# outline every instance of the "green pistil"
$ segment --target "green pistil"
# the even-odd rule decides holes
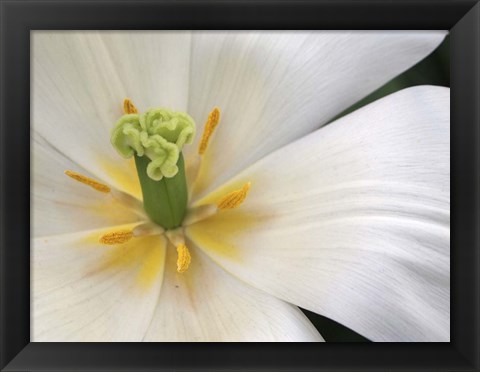
[[[153,221],[166,229],[172,229],[180,226],[184,218],[187,204],[187,186],[184,171],[184,163],[182,153],[177,164],[178,172],[174,177],[168,178],[164,177],[159,181],[155,181],[148,176],[146,171],[148,162],[148,158],[135,156],[135,160],[137,171],[142,189],[144,208],[146,212]]]
[[[192,142],[195,134],[195,125],[192,118],[185,113],[173,112],[167,109],[152,109],[142,114],[128,114],[121,117],[112,131],[111,142],[122,157],[127,158],[134,156],[138,175],[142,189],[145,211],[154,222],[167,229],[175,228],[181,225],[186,209],[188,199],[183,157],[181,152],[184,145]]]

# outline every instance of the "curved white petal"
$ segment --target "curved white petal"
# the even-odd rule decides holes
[[[165,239],[159,236],[136,238],[126,244],[114,246],[99,245],[98,238],[104,231],[93,231],[88,234],[81,233],[34,239],[32,243],[32,327],[31,335],[32,341],[141,341],[150,322],[158,297],[163,276],[163,269],[165,254]]]
[[[329,317],[375,341],[448,341],[450,316],[449,265],[449,176],[449,89],[438,87],[415,87],[388,96],[365,107],[268,156],[243,172],[232,182],[203,202],[213,202],[221,195],[247,181],[252,181],[250,194],[242,206],[230,212],[224,212],[188,228],[188,235],[211,257],[234,275],[256,287],[294,304]]]
[[[222,112],[220,123],[207,151],[195,192],[201,196],[211,191],[246,167],[273,151],[307,134],[326,123],[342,111],[414,64],[429,54],[444,38],[445,32],[430,31],[338,32],[323,31],[311,32],[274,32],[198,32],[193,35],[191,82],[189,98],[189,112],[199,124],[199,131],[209,112],[214,106],[218,106]],[[196,143],[191,149],[197,150]]]
[[[153,106],[163,106],[182,111],[186,109],[188,91],[190,44],[190,34],[183,32],[146,32],[142,31],[122,32],[42,32],[33,32],[32,45],[33,60],[32,69],[32,128],[59,151],[99,178],[105,179],[122,189],[124,178],[137,177],[128,163],[118,155],[110,143],[110,131],[122,113],[123,98],[130,97],[141,111]],[[111,175],[112,163],[121,171]]]
[[[32,220],[32,231],[34,237],[55,235],[88,230],[98,228],[140,221],[138,213],[112,197],[112,195],[99,192],[64,175],[64,170],[73,170],[89,176],[88,172],[59,152],[36,132],[32,139],[33,154],[32,159],[32,176],[33,181],[31,190]]]
[[[235,279],[200,253],[192,250],[192,262],[187,272],[179,275],[176,271],[176,256],[174,247],[170,247],[167,253],[166,272],[158,304],[151,324],[144,341],[167,341],[171,342],[182,341],[228,341],[301,341],[306,342],[323,340],[314,327],[297,307],[288,304]]]

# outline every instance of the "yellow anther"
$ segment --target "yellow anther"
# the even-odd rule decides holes
[[[133,231],[131,230],[118,230],[120,231],[115,231],[107,233],[103,235],[98,239],[101,244],[110,245],[122,244],[128,242],[133,236]]]
[[[93,188],[98,191],[105,193],[109,193],[111,191],[110,187],[95,180],[79,173],[70,170],[66,170],[64,173],[68,176],[75,180],[80,182]]]
[[[177,271],[178,273],[182,273],[186,272],[189,266],[191,261],[191,257],[190,253],[188,249],[184,243],[181,243],[176,246],[178,258],[177,256]]]
[[[136,107],[130,99],[126,98],[123,103],[123,109],[125,114],[133,114],[138,113],[138,109]]]
[[[213,133],[219,122],[220,116],[220,111],[216,106],[210,113],[206,122],[205,125],[201,141],[198,150],[199,155],[203,155],[208,145],[210,137]]]
[[[232,192],[227,195],[220,200],[217,204],[217,208],[221,210],[229,209],[233,209],[241,205],[247,196],[250,189],[251,184],[252,183],[248,182],[240,189]]]

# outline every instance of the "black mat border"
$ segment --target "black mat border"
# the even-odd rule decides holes
[[[479,238],[479,125],[480,5],[475,1],[438,0],[434,1],[340,1],[136,1],[85,1],[0,0],[1,53],[0,160],[1,171],[0,228],[1,287],[0,320],[1,333],[0,366],[4,371],[68,370],[125,371],[162,370],[312,370],[363,370],[368,371],[425,370],[473,371],[479,369]],[[29,202],[30,187],[29,110],[29,32],[38,29],[372,29],[451,29],[451,129],[452,221],[452,342],[448,344],[427,343],[423,344],[229,344],[47,343],[41,344],[29,343],[29,223],[30,219]]]

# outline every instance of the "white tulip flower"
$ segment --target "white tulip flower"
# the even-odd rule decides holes
[[[395,92],[325,126],[335,116],[428,55],[442,42],[446,32],[433,31],[331,32],[200,31],[190,32],[33,32],[32,37],[32,234],[32,341],[323,341],[322,337],[298,307],[327,316],[373,341],[450,341],[450,217],[449,88],[422,85]]]

